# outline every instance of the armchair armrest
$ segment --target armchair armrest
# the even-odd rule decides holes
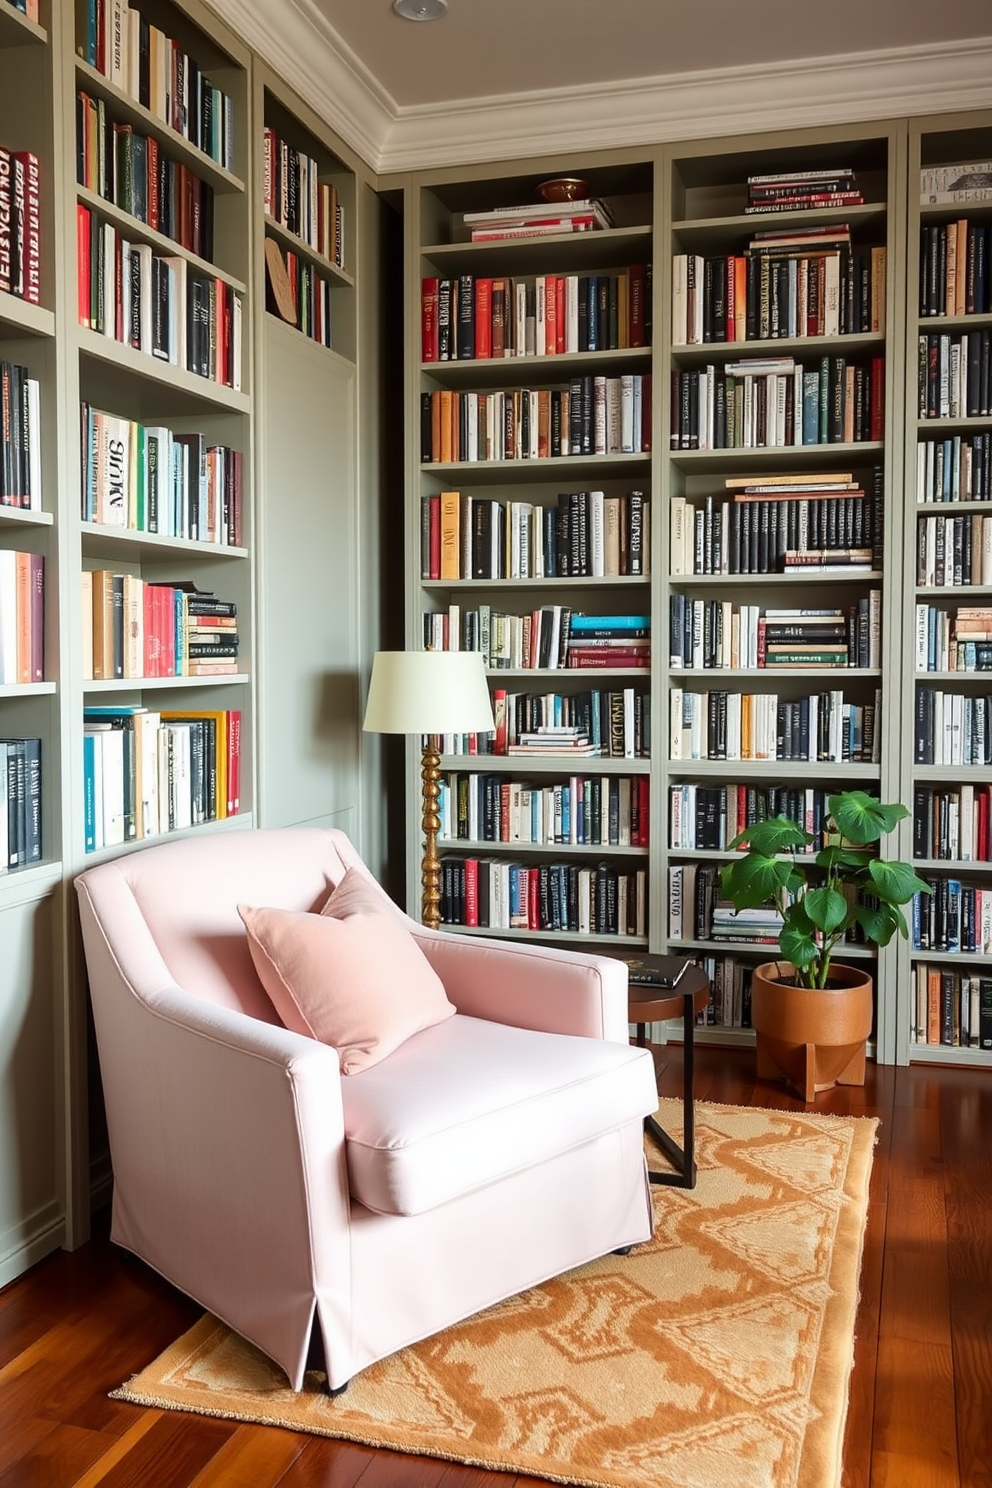
[[[626,967],[616,958],[433,931],[409,921],[412,934],[440,976],[449,997],[460,1013],[539,1031],[567,1033],[626,1043],[629,1037]]]

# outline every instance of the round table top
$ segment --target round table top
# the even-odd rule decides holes
[[[704,971],[696,965],[689,965],[675,988],[663,989],[642,985],[628,984],[629,1021],[638,1025],[683,1016],[686,994],[691,992],[693,999],[693,1011],[697,1014],[705,1009],[709,1002],[710,988],[709,979]]]

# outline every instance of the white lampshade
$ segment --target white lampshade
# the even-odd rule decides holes
[[[481,653],[469,651],[386,651],[375,653],[363,728],[373,732],[407,734],[436,734],[491,731],[494,727],[493,711]]]

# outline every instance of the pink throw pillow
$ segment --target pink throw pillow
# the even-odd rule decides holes
[[[441,981],[398,916],[362,875],[350,869],[319,914],[238,905],[257,972],[284,1025],[337,1048],[343,1073],[352,1074],[379,1062],[414,1034],[454,1014]]]

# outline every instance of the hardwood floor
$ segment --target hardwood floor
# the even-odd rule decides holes
[[[882,1117],[873,1175],[845,1452],[844,1488],[992,1488],[992,1074],[988,1071],[870,1068],[866,1087],[833,1091],[818,1099],[816,1110]],[[136,1260],[116,1251],[101,1234],[78,1252],[53,1255],[0,1294],[0,1488],[308,1488],[543,1488],[539,1481],[235,1423],[144,1409],[109,1400],[107,1392],[147,1362],[200,1314],[199,1310]],[[802,1108],[777,1085],[753,1083],[753,1054],[701,1049],[697,1061],[696,1097],[729,1103]],[[661,1093],[679,1094],[680,1050],[657,1051]]]

